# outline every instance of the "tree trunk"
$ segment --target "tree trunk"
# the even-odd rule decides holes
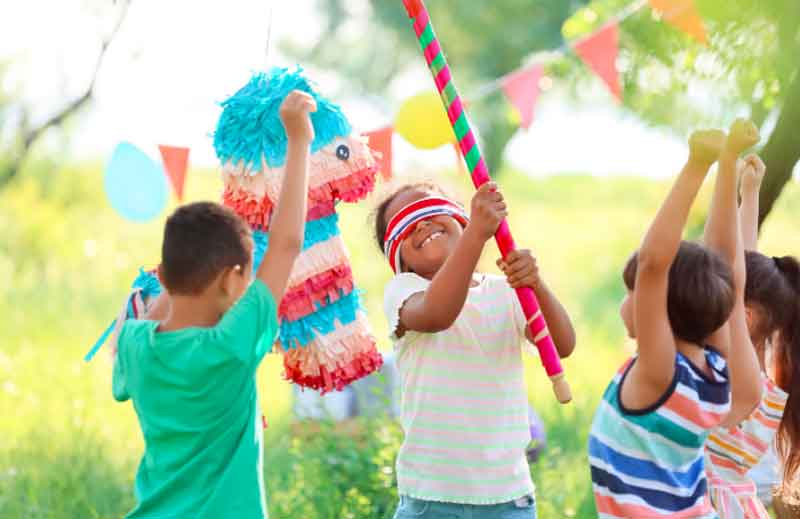
[[[760,194],[760,204],[759,225],[762,225],[773,208],[784,187],[791,179],[794,168],[800,158],[800,72],[790,84],[788,93],[784,100],[782,109],[776,126],[761,154],[767,168],[767,174],[763,182]]]

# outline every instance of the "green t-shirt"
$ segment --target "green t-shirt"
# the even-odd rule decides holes
[[[112,395],[119,401],[132,400],[145,441],[145,452],[136,475],[135,492],[138,504],[127,517],[141,519],[214,518],[260,519],[267,517],[263,479],[263,434],[257,398],[255,374],[260,362],[277,335],[278,324],[275,299],[262,281],[255,280],[236,304],[212,328],[190,328],[168,332],[157,332],[158,323],[153,321],[129,321],[122,327],[113,374]]]

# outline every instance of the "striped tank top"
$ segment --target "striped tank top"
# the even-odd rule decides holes
[[[652,518],[669,516],[673,518],[717,518],[707,493],[707,482],[704,467],[703,446],[711,430],[719,425],[731,408],[726,360],[712,349],[706,347],[705,358],[713,373],[711,378],[681,354],[676,353],[674,381],[658,402],[644,410],[631,411],[624,408],[620,400],[620,388],[636,357],[625,363],[606,390],[594,417],[589,439],[589,458],[596,504],[600,518]]]
[[[747,419],[733,427],[715,430],[709,437],[705,447],[706,469],[709,481],[709,491],[714,505],[722,519],[767,519],[771,517],[758,497],[756,485],[746,473],[768,452],[773,443],[782,418],[788,395],[765,375],[762,375],[764,390],[760,404]]]

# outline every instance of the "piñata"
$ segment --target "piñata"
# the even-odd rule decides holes
[[[293,268],[287,292],[279,306],[280,330],[278,344],[283,353],[286,378],[294,383],[323,392],[342,389],[346,385],[380,368],[382,360],[372,335],[355,286],[346,248],[340,234],[335,206],[338,201],[353,202],[361,200],[373,189],[378,166],[366,140],[353,132],[351,126],[339,107],[318,94],[300,70],[274,69],[268,73],[256,73],[247,84],[222,104],[223,109],[214,136],[214,147],[221,163],[224,184],[223,201],[252,226],[255,244],[254,269],[259,265],[269,244],[269,230],[271,214],[280,193],[287,147],[287,138],[279,116],[279,108],[284,98],[294,89],[310,93],[317,101],[317,111],[310,115],[316,136],[311,145],[308,212],[303,249]]]
[[[366,139],[355,133],[339,107],[318,94],[302,71],[277,68],[267,73],[255,73],[247,84],[222,104],[223,109],[214,136],[214,147],[221,163],[224,186],[222,201],[242,217],[252,227],[254,243],[253,269],[258,268],[269,245],[270,219],[282,185],[288,138],[279,117],[279,106],[291,91],[300,90],[313,95],[318,109],[310,115],[315,133],[309,161],[308,212],[303,247],[290,276],[289,287],[278,308],[280,326],[278,345],[283,355],[286,380],[324,393],[344,388],[348,384],[379,369],[383,363],[362,307],[345,246],[340,233],[336,205],[338,201],[353,202],[361,200],[374,189],[378,163]],[[108,335],[114,342],[125,319],[142,317],[147,306],[162,290],[154,272],[141,272],[120,315],[86,356],[89,361]]]

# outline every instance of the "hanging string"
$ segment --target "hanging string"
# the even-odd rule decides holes
[[[269,70],[271,37],[274,9],[275,0],[269,0],[268,18],[267,31],[265,49],[264,66],[264,70]]]

